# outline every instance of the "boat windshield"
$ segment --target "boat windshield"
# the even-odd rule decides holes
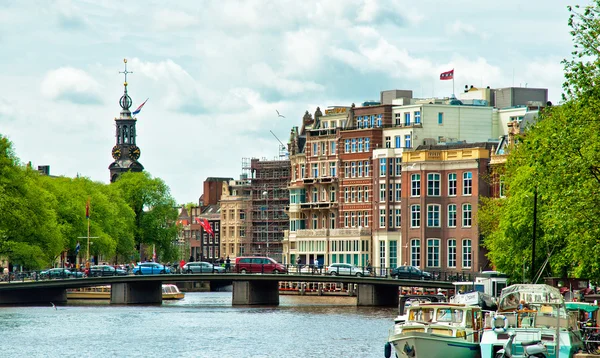
[[[530,306],[557,305],[561,305],[565,303],[558,289],[549,285],[539,284],[521,284],[519,285],[512,285],[503,289],[500,297],[499,306],[500,311],[502,311],[518,309],[523,302]]]
[[[446,308],[448,309],[439,308],[437,312],[436,319],[437,322],[439,322],[462,323],[463,317],[463,310]]]
[[[430,322],[433,320],[434,316],[434,309],[432,308],[411,308],[409,312],[408,319],[409,321]]]

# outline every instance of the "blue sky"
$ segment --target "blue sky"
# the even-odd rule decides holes
[[[202,192],[202,182],[210,176],[239,177],[243,157],[273,158],[278,155],[278,144],[270,129],[286,144],[291,127],[299,124],[304,111],[377,99],[382,89],[412,89],[415,96],[448,96],[452,91],[451,81],[438,81],[439,73],[454,68],[457,91],[467,85],[499,87],[520,86],[549,88],[550,101],[559,102],[563,79],[561,60],[569,55],[572,48],[566,6],[577,2],[536,0],[476,1],[456,0],[451,3],[427,0],[418,2],[399,0],[290,1],[286,0],[209,1],[15,1],[0,1],[0,133],[10,138],[21,161],[50,166],[52,175],[82,176],[108,183],[114,134],[114,118],[120,115],[118,101],[123,91],[123,58],[128,58],[129,90],[134,108],[150,97],[137,121],[137,141],[142,153],[139,159],[149,173],[165,180],[178,203],[197,201]],[[276,109],[287,117],[278,119]]]

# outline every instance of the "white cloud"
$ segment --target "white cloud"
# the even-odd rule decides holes
[[[158,29],[165,30],[177,30],[189,27],[197,24],[199,20],[197,17],[193,16],[188,13],[181,11],[176,11],[168,9],[162,9],[154,13],[154,21],[155,25]]]
[[[96,80],[83,70],[69,67],[62,67],[48,72],[42,81],[40,87],[42,95],[50,99],[60,99],[69,101],[74,103],[87,104],[85,103],[94,104],[101,102],[100,96],[101,88]]]

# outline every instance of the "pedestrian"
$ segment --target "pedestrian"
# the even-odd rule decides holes
[[[296,260],[297,270],[299,273],[301,269],[301,259],[299,255]]]
[[[182,258],[181,261],[179,263],[179,273],[183,273],[184,267],[186,263],[185,262]]]
[[[366,268],[369,273],[371,273],[372,269],[372,266],[370,260],[367,260],[366,264]]]
[[[313,270],[314,272],[318,272],[319,264],[319,262],[317,258],[315,257],[314,261],[313,262],[313,267],[314,265]]]
[[[228,272],[230,271],[230,265],[231,261],[229,256],[227,256],[225,263],[225,271]]]
[[[190,257],[188,261],[189,262],[194,262],[194,258],[193,255],[190,255]]]

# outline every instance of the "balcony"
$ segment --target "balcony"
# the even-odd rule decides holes
[[[337,229],[330,229],[329,232],[330,237],[349,237],[366,236],[370,236],[371,234],[371,229],[369,228],[341,228]]]
[[[301,229],[296,231],[296,236],[297,238],[310,237],[327,237],[329,232],[329,229]]]

